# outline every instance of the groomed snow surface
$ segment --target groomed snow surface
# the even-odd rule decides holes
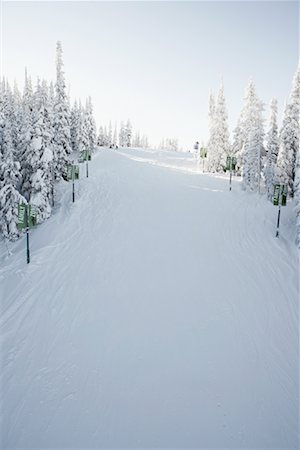
[[[26,266],[25,237],[8,247],[13,254],[8,257],[5,243],[1,241],[1,427],[2,449],[31,448],[161,448],[298,449],[298,377],[298,254],[294,242],[295,228],[292,204],[282,209],[280,238],[275,238],[277,209],[262,196],[242,192],[240,178],[234,177],[232,193],[228,188],[228,177],[203,174],[190,154],[122,149],[116,150],[101,149],[89,164],[89,178],[85,178],[85,167],[81,165],[81,178],[76,184],[76,203],[72,204],[72,185],[64,182],[59,185],[55,210],[51,218],[30,233],[32,262]]]

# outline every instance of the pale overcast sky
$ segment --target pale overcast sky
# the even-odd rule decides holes
[[[162,137],[178,137],[182,146],[191,147],[195,140],[207,137],[207,115],[209,91],[218,89],[222,76],[224,82],[230,127],[234,126],[241,108],[244,89],[250,77],[255,80],[259,96],[268,104],[272,96],[278,97],[281,113],[285,97],[289,94],[292,77],[297,67],[299,56],[299,5],[297,1],[271,2],[213,2],[55,2],[2,2],[2,50],[3,74],[13,83],[14,78],[22,88],[25,65],[35,81],[38,76],[49,80],[55,78],[55,45],[57,40],[61,40],[63,45],[66,80],[70,86],[71,98],[85,99],[88,95],[92,96],[97,124],[130,118],[135,129],[139,129],[147,134],[153,144],[158,144]]]

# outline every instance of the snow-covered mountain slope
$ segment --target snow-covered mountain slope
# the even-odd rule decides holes
[[[31,233],[31,263],[26,266],[25,237],[10,247],[13,255],[6,257],[6,247],[1,242],[1,412],[2,448],[97,448],[106,447],[287,448],[298,449],[298,263],[294,237],[294,222],[291,204],[282,210],[281,236],[274,238],[277,210],[262,197],[241,192],[239,180],[234,179],[232,193],[228,189],[228,177],[201,174],[190,155],[134,150],[100,150],[90,165],[90,175],[87,180],[82,167],[82,177],[76,185],[76,203],[71,203],[71,184],[60,185],[56,210],[50,219]]]

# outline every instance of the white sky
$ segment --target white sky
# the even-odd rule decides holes
[[[151,143],[158,144],[163,137],[177,137],[181,146],[190,148],[196,140],[207,139],[207,114],[209,90],[217,90],[223,76],[230,126],[234,127],[241,108],[244,89],[250,77],[254,77],[260,97],[268,104],[272,96],[278,97],[281,112],[285,98],[289,94],[292,77],[298,64],[299,20],[299,2],[208,2],[2,2],[2,49],[3,74],[12,82],[15,78],[21,88],[23,86],[24,70],[25,65],[35,82],[37,76],[50,80],[55,78],[55,45],[57,40],[62,40],[67,84],[71,86],[71,97],[85,99],[88,95],[92,95],[97,125],[130,118],[135,130],[139,129],[148,135]]]

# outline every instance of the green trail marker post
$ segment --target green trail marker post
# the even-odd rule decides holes
[[[26,246],[27,264],[31,263],[30,262],[30,256],[29,235],[29,228],[31,228],[35,226],[37,222],[36,217],[36,210],[34,206],[32,205],[22,203],[18,205],[18,228],[21,229],[25,229],[26,231]]]
[[[280,215],[281,215],[281,206],[286,206],[287,196],[287,185],[285,184],[274,184],[273,204],[278,207],[277,225],[276,232],[276,237],[279,237]]]
[[[78,180],[79,178],[79,167],[80,166],[72,164],[74,165],[69,165],[67,169],[67,178],[70,182],[72,179],[72,201],[75,202],[75,180]]]
[[[237,163],[236,157],[232,156],[227,156],[226,163],[226,170],[228,170],[230,171],[229,184],[229,189],[231,192],[232,188],[232,171],[234,171],[236,167],[236,163]]]

